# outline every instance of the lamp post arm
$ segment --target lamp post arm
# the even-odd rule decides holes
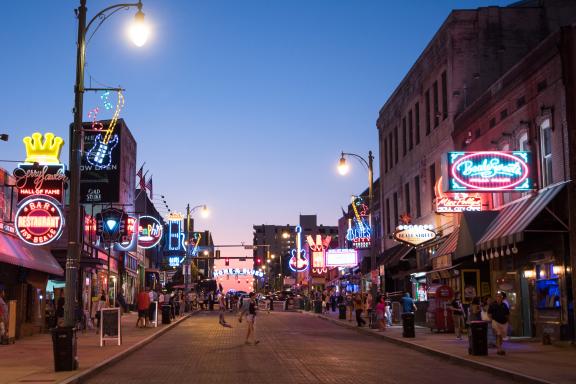
[[[88,40],[92,39],[91,38],[105,20],[118,11],[122,9],[128,9],[132,7],[138,7],[139,10],[141,10],[142,6],[141,0],[137,3],[125,3],[113,5],[108,7],[104,9],[98,13],[89,21],[84,30],[84,33],[87,33],[94,22],[98,19],[101,19],[97,27]],[[107,14],[107,12],[113,10],[113,11]]]
[[[350,156],[354,157],[360,161],[368,170],[370,169],[370,165],[368,161],[367,161],[361,156],[353,153],[349,153],[343,152],[341,153],[342,157],[346,156]],[[370,152],[369,151],[371,157],[371,150]]]

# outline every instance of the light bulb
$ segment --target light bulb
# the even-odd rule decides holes
[[[144,14],[140,9],[136,14],[134,19],[129,29],[129,33],[131,38],[133,42],[136,46],[141,47],[145,44],[148,38],[150,30],[144,19]]]

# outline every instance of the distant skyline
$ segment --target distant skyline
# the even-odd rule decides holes
[[[119,85],[125,88],[126,105],[121,114],[138,143],[137,169],[143,163],[153,180],[155,196],[164,195],[172,211],[185,212],[186,205],[208,204],[212,214],[206,220],[195,214],[195,227],[212,231],[215,244],[252,243],[252,225],[269,224],[298,224],[299,214],[317,214],[318,224],[334,225],[351,196],[367,188],[367,171],[353,158],[349,176],[341,177],[335,169],[342,150],[366,157],[370,149],[375,154],[376,178],[379,152],[376,119],[382,106],[453,9],[472,9],[482,6],[505,6],[513,1],[460,0],[410,1],[287,0],[283,1],[248,0],[194,1],[145,0],[143,11],[154,29],[147,45],[138,49],[126,38],[125,27],[136,11],[120,11],[104,23],[87,46],[86,86]],[[0,45],[3,49],[0,104],[0,133],[9,133],[10,142],[0,142],[0,160],[22,160],[25,154],[22,138],[34,132],[53,132],[65,138],[62,160],[68,162],[68,127],[72,120],[77,21],[73,13],[79,1],[6,2],[0,15]],[[84,121],[88,121],[88,112],[100,103],[99,95],[87,93],[84,102]],[[115,2],[88,0],[88,18]],[[222,255],[251,255],[251,251],[228,248]],[[0,167],[11,170],[15,164],[0,162]],[[106,120],[112,115],[102,112],[99,117]]]

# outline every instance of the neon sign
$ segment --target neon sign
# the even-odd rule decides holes
[[[64,141],[61,137],[57,137],[52,133],[46,133],[44,136],[44,141],[42,141],[42,133],[34,132],[31,137],[24,137],[23,141],[25,145],[27,156],[24,162],[30,164],[34,163],[43,164],[60,164],[59,157]]]
[[[399,225],[396,229],[393,236],[395,240],[402,242],[415,247],[423,244],[433,240],[437,237],[437,233],[433,231],[434,226],[430,225]]]
[[[326,250],[327,250],[331,241],[331,236],[325,237],[323,241],[320,235],[316,235],[316,240],[311,235],[307,236],[307,241],[310,251],[312,272],[316,274],[322,274],[327,272],[325,257]]]
[[[15,216],[16,230],[17,235],[26,243],[37,246],[45,245],[59,238],[62,232],[64,224],[64,216],[55,199],[48,197],[31,197],[23,202],[17,211]]]
[[[161,241],[163,233],[163,229],[161,224],[157,218],[150,216],[142,216],[139,218],[138,237],[138,246],[144,249],[149,249],[154,247]]]
[[[442,184],[442,177],[440,177],[436,183],[435,188],[435,193],[436,197],[435,202],[435,211],[439,213],[449,213],[469,211],[482,211],[484,205],[481,193],[468,194],[470,193],[444,193],[441,188]]]
[[[121,91],[118,91],[116,108],[112,118],[106,130],[100,129],[99,131],[104,132],[104,136],[99,132],[95,139],[94,146],[86,153],[86,161],[97,169],[107,168],[112,164],[112,151],[117,145],[119,140],[118,135],[114,134],[114,129],[118,120],[120,112],[124,105],[124,97]],[[108,100],[108,91],[103,98],[102,97],[106,109],[111,109],[107,106],[111,105]],[[94,110],[93,115],[94,120],[92,124],[93,128],[95,125],[97,110]]]
[[[490,191],[494,192],[503,191],[527,191],[533,189],[530,175],[530,153],[525,151],[515,151],[511,152],[499,151],[481,151],[477,152],[448,152],[448,186],[449,190],[457,192],[476,191]]]
[[[257,270],[245,268],[228,268],[226,269],[218,270],[214,270],[213,275],[215,278],[226,275],[232,275],[236,276],[241,275],[251,276],[252,275],[258,277],[262,277],[264,276],[264,272]]]
[[[309,266],[309,261],[306,255],[306,250],[302,249],[301,238],[302,227],[299,224],[295,229],[297,239],[296,240],[296,249],[291,249],[291,257],[289,260],[289,267],[292,271],[297,272],[303,272],[307,270]]]
[[[176,213],[172,213],[167,217],[168,235],[167,247],[169,251],[177,251],[186,250],[186,247],[184,243],[185,236],[183,230],[183,215]]]
[[[180,257],[176,256],[170,256],[168,259],[168,263],[170,267],[177,267],[180,265],[181,261]]]
[[[365,248],[369,248],[371,243],[371,228],[369,222],[370,220],[368,212],[368,208],[361,197],[353,197],[352,206],[354,213],[354,217],[348,221],[349,227],[347,231],[346,239],[352,242],[353,247],[356,249]]]
[[[326,252],[326,265],[330,267],[349,267],[358,265],[357,255],[357,251],[354,249],[331,249]]]

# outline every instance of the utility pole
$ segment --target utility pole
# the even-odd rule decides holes
[[[185,251],[186,253],[183,266],[184,268],[185,297],[185,310],[188,311],[190,310],[189,296],[190,284],[190,270],[189,247],[191,246],[190,235],[190,222],[191,224],[190,215],[190,206],[191,205],[187,204],[186,211],[187,216],[186,219],[187,220],[186,227],[186,234],[187,246]]]

